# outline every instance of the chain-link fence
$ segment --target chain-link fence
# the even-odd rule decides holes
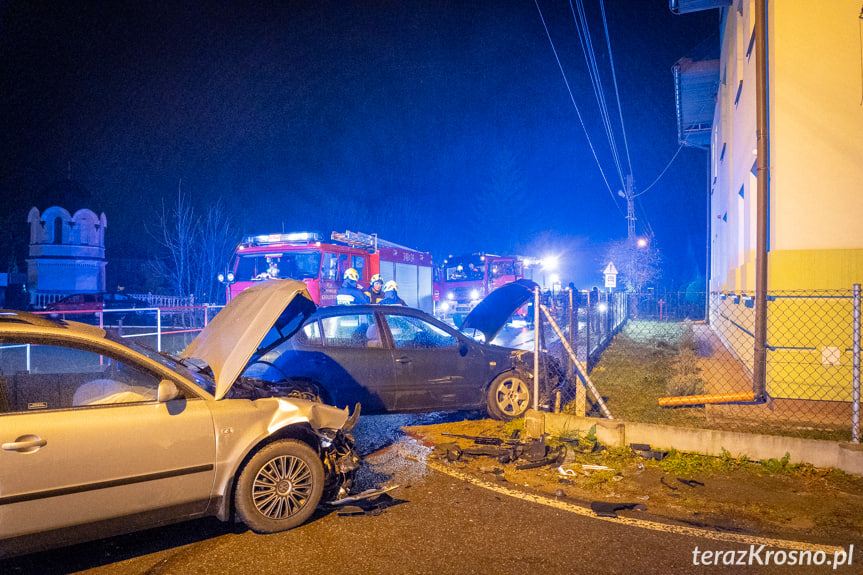
[[[860,299],[850,290],[770,292],[767,296],[765,369],[755,370],[755,297],[752,293],[600,294],[596,306],[581,293],[576,314],[561,306],[554,318],[566,339],[570,340],[586,377],[603,398],[600,403],[587,392],[587,402],[578,402],[579,385],[563,388],[559,409],[569,412],[603,416],[602,402],[615,419],[838,440],[859,440],[860,360]],[[572,366],[568,356],[546,321],[546,348],[565,366]],[[623,321],[607,320],[617,305],[626,312]],[[764,382],[752,381],[758,371],[764,372]],[[617,304],[616,297],[625,297],[625,303]]]

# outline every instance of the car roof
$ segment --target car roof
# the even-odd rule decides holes
[[[0,309],[0,332],[13,333],[17,332],[24,333],[31,333],[35,332],[58,335],[71,333],[87,337],[104,338],[106,334],[105,330],[98,327],[78,322],[61,320],[47,317],[43,315],[15,310]]]
[[[357,305],[337,305],[333,306],[319,307],[309,319],[339,315],[364,314],[370,314],[376,312],[395,313],[401,315],[411,315],[437,321],[437,319],[424,311],[417,308],[397,305],[363,304]]]

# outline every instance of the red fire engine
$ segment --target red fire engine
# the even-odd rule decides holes
[[[432,255],[379,239],[376,235],[347,231],[343,233],[332,232],[330,242],[325,242],[319,234],[311,232],[246,236],[237,248],[226,273],[220,280],[226,284],[228,301],[256,281],[274,278],[290,278],[305,282],[315,302],[320,305],[335,305],[337,293],[342,283],[345,270],[352,267],[358,271],[361,285],[366,289],[373,274],[380,274],[385,282],[393,279],[397,282],[400,296],[409,305],[431,313],[433,308],[432,293]]]
[[[436,268],[435,289],[435,314],[441,319],[452,319],[457,325],[469,311],[482,299],[500,286],[525,277],[525,272],[533,265],[534,260],[521,256],[502,256],[490,254],[473,254],[447,258],[442,265]]]

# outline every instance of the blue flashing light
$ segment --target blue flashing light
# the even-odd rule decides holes
[[[295,233],[251,235],[245,237],[243,243],[246,245],[264,245],[278,243],[303,242],[320,242],[322,238],[317,232],[296,232]]]

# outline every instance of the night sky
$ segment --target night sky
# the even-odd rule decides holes
[[[146,230],[153,228],[163,200],[173,203],[180,185],[199,211],[221,198],[241,234],[308,230],[377,232],[381,238],[431,252],[438,262],[448,254],[471,252],[561,254],[568,278],[581,285],[599,281],[603,243],[626,237],[625,202],[615,194],[622,186],[609,149],[569,2],[540,0],[539,5],[587,131],[583,129],[533,0],[390,2],[128,2],[4,0],[0,5],[0,157],[3,229],[0,271],[7,266],[15,245],[21,266],[27,239],[26,214],[52,184],[70,175],[92,195],[90,208],[107,213],[108,257],[146,256],[152,245]],[[651,185],[678,149],[671,67],[678,58],[692,56],[719,26],[717,10],[675,17],[665,0],[605,0],[605,10],[636,194]],[[652,228],[673,282],[687,282],[702,272],[705,260],[707,152],[685,148],[657,184],[640,197],[639,232]],[[584,0],[617,147],[628,172],[599,1]],[[608,181],[607,186],[588,143],[588,135]]]

